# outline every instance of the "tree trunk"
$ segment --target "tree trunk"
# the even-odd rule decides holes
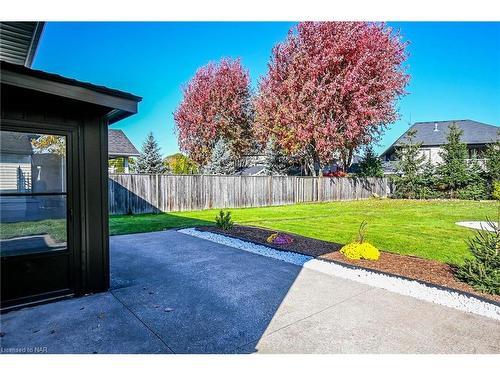
[[[341,151],[341,166],[344,172],[347,172],[348,168],[350,167],[352,163],[353,153],[353,149],[351,148],[346,148]]]
[[[314,177],[316,177],[316,172],[314,163],[313,159],[310,159],[308,162],[309,174]]]

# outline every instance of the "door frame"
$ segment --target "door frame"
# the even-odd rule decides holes
[[[0,310],[4,312],[14,308],[19,308],[79,294],[82,288],[82,253],[80,228],[81,218],[80,185],[80,157],[79,153],[80,147],[80,126],[55,122],[45,122],[1,119],[0,130],[5,131],[35,133],[66,136],[66,224],[68,261],[69,283],[67,288],[38,294],[21,297],[1,302]],[[36,253],[17,256],[20,258],[31,259],[56,255],[57,249],[54,254],[46,253]]]

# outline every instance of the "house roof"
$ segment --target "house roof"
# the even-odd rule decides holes
[[[27,67],[31,67],[45,23],[43,22],[0,22],[0,59],[6,61],[16,64],[22,65]]]
[[[2,134],[0,138],[0,148],[3,152],[1,153],[10,154],[31,155],[33,152],[31,142],[31,140],[35,135],[25,133],[6,131],[2,131]],[[122,130],[108,129],[108,155],[117,157],[130,156],[140,156],[139,152],[123,132]]]
[[[449,127],[454,123],[463,131],[462,138],[462,142],[468,144],[487,144],[495,142],[499,136],[500,127],[471,120],[450,120],[446,121],[416,122],[404,133],[385,151],[380,155],[383,156],[394,151],[394,148],[405,143],[405,137],[410,130],[415,129],[416,131],[415,142],[422,142],[422,146],[438,146],[446,144],[446,138],[449,132]]]
[[[109,156],[139,156],[140,154],[139,152],[132,143],[127,137],[122,130],[114,129],[108,129],[108,152]]]
[[[236,173],[236,175],[247,176],[252,176],[259,175],[263,174],[266,168],[267,167],[263,166],[255,165],[257,166],[252,166],[244,168]]]
[[[44,79],[52,81],[90,89],[90,90],[123,98],[141,101],[141,97],[134,95],[130,93],[87,82],[81,81],[75,79],[62,76],[58,74],[46,72],[41,70],[33,69],[10,63],[7,61],[2,60],[0,62],[2,70],[5,69],[30,75],[30,76]]]
[[[10,85],[76,100],[101,106],[110,109],[107,115],[108,120],[110,124],[116,122],[133,114],[137,113],[138,102],[143,98],[132,94],[102,86],[65,77],[55,74],[33,69],[6,61],[0,59],[0,79],[2,84]]]

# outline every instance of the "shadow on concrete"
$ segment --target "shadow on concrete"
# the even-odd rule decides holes
[[[8,313],[1,315],[3,336],[0,345],[5,354],[9,349],[42,347],[48,353],[252,353],[255,345],[276,318],[277,312],[301,270],[299,266],[257,255],[172,231],[115,236],[110,239],[111,255],[111,288],[109,292],[51,303]],[[282,316],[277,324],[287,324],[297,316],[292,311]],[[305,301],[299,305],[307,309],[310,304]],[[304,295],[312,295],[306,289]]]
[[[268,327],[300,271],[301,267],[171,231],[112,237],[111,242],[111,293],[164,341],[174,353],[221,353],[252,352],[248,344],[259,340]]]

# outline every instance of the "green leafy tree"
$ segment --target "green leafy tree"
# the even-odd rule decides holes
[[[123,158],[116,158],[112,159],[109,159],[108,162],[108,167],[113,168],[114,172],[117,173],[124,173],[124,162]]]
[[[421,179],[420,172],[425,161],[425,157],[420,150],[422,143],[415,140],[416,136],[416,129],[410,129],[405,136],[405,141],[396,151],[397,161],[397,168],[402,175],[396,178],[396,196],[404,198],[414,199],[419,197],[419,191],[421,187]]]
[[[363,157],[359,163],[359,170],[358,175],[365,177],[383,177],[383,172],[382,163],[379,157],[375,153],[372,147],[368,146],[365,150]]]
[[[198,172],[198,167],[197,163],[185,155],[181,153],[177,153],[172,155],[168,156],[164,159],[164,164],[168,172],[178,175],[182,175],[197,174]]]
[[[463,132],[454,122],[448,129],[447,142],[442,148],[444,149],[439,153],[444,162],[439,166],[438,171],[441,183],[444,184],[449,193],[451,198],[455,198],[457,190],[465,187],[470,181],[469,174],[468,176],[469,169],[467,164],[468,154],[466,144],[462,143],[461,139]]]
[[[160,174],[165,172],[165,167],[162,158],[159,145],[155,139],[152,132],[150,132],[142,146],[142,150],[141,155],[137,158],[136,169],[137,173],[148,174]]]
[[[204,168],[204,173],[208,174],[221,175],[229,175],[235,173],[235,161],[232,154],[230,149],[221,137],[215,144],[215,146],[211,154],[211,157],[208,163]]]
[[[289,160],[287,156],[283,152],[277,143],[272,140],[269,140],[264,151],[265,155],[265,163],[266,173],[269,175],[286,175],[288,171],[289,165]]]
[[[66,138],[62,136],[54,135],[41,135],[32,139],[31,142],[33,149],[35,153],[49,153],[56,154],[60,156],[66,156]]]
[[[108,162],[108,166],[113,169],[116,173],[124,173],[125,171],[125,163],[124,158],[117,158],[113,159],[109,159]],[[128,162],[129,170],[131,173],[135,172],[135,167],[136,161],[135,163],[135,158],[129,158]]]

